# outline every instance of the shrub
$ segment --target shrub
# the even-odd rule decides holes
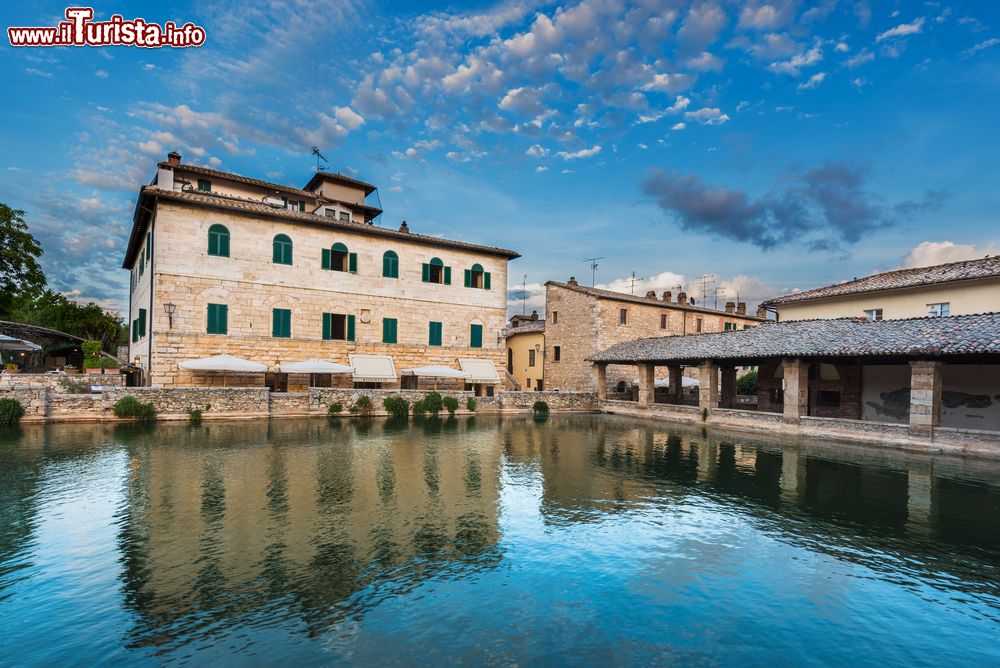
[[[121,364],[116,360],[101,356],[97,357],[89,357],[84,359],[83,366],[84,369],[100,369],[119,368]]]
[[[209,404],[202,408],[193,408],[188,411],[189,418],[189,422],[194,425],[200,424],[203,416],[203,412],[210,410],[211,406]]]
[[[16,363],[10,362],[4,364],[4,369],[7,371],[16,371],[19,369],[19,365]]]
[[[467,410],[471,412],[475,412],[477,403],[475,397],[468,397],[466,403]]]
[[[25,412],[23,406],[18,400],[9,398],[0,399],[0,426],[11,426],[17,424]]]
[[[89,358],[99,356],[102,346],[102,342],[95,340],[89,340],[81,343],[81,348],[85,356]]]
[[[412,411],[415,418],[423,418],[426,414],[428,410],[426,405],[425,400],[421,399],[422,400],[415,401],[412,406]]]
[[[756,396],[758,392],[758,373],[756,369],[741,376],[737,379],[737,395]]]
[[[58,381],[60,387],[66,394],[87,394],[91,393],[90,386],[90,381],[86,379],[78,379],[67,376],[61,376]]]
[[[383,402],[384,407],[393,419],[405,419],[409,413],[409,402],[405,398],[399,397],[386,397]]]
[[[450,416],[454,417],[459,404],[457,398],[448,396],[450,397],[444,397],[442,400],[443,407],[447,410]]]
[[[332,416],[341,414],[344,409],[343,402],[332,402],[328,408],[328,415]]]
[[[703,408],[701,412],[701,418],[703,422],[707,421],[709,414],[708,410],[707,408]]]
[[[152,403],[144,403],[140,402],[131,395],[127,395],[116,401],[113,408],[114,415],[119,418],[136,418],[142,421],[155,421],[156,417],[156,410]]]
[[[350,409],[350,413],[360,415],[366,417],[373,415],[374,409],[371,399],[366,395],[360,395]]]
[[[549,415],[549,407],[547,402],[539,400],[540,401],[535,401],[532,407],[532,411],[535,416],[543,417]]]
[[[437,417],[443,407],[443,398],[437,391],[430,392],[423,400],[427,411],[434,417]]]

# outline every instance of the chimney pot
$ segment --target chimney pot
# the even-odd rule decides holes
[[[734,302],[730,301],[725,303],[725,312],[728,313],[734,313],[735,309],[736,306]]]
[[[742,315],[746,315],[746,302],[737,302],[736,313]]]
[[[179,166],[181,162],[182,157],[180,153],[176,151],[171,151],[167,156],[167,160],[168,164],[175,166]]]
[[[765,308],[761,306],[760,308],[759,306],[756,313],[757,317],[763,319],[767,317],[767,313]]]
[[[403,220],[401,224],[399,230],[400,232],[409,233],[410,231],[408,226],[407,221]]]
[[[667,303],[671,302],[672,296],[672,292],[670,291],[664,291],[662,294],[662,301],[667,302]]]
[[[538,314],[537,310],[533,310],[531,314],[530,319],[533,321],[537,321],[539,317]]]
[[[571,276],[568,282],[569,285],[573,285],[574,286],[578,285],[577,281],[575,277],[576,276]]]
[[[652,299],[656,299],[656,294],[654,290],[648,290],[646,294],[646,298]]]
[[[678,293],[677,299],[677,303],[680,304],[687,304],[687,297],[686,292],[682,291]]]

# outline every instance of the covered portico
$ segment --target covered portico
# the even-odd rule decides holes
[[[662,406],[654,392],[657,367],[667,366],[671,379],[679,378],[684,367],[697,367],[700,384],[697,411],[705,422],[720,413],[736,413],[751,423],[774,423],[775,418],[790,426],[808,419],[880,424],[905,426],[908,435],[931,438],[939,428],[1000,432],[1000,323],[1000,314],[869,322],[859,318],[773,323],[749,330],[680,337],[661,337],[620,344],[592,356],[594,379],[601,400],[606,402],[606,365],[634,364],[639,378],[638,410]],[[736,405],[737,370],[742,367],[758,368],[757,411],[748,411]],[[671,383],[672,392],[681,384]]]

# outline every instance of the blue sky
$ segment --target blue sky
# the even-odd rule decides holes
[[[0,110],[0,200],[22,210],[46,251],[42,262],[53,288],[118,309],[127,302],[128,277],[121,264],[137,187],[151,179],[156,163],[174,148],[189,161],[301,187],[315,166],[309,147],[318,144],[334,169],[378,184],[386,226],[406,219],[415,231],[513,248],[524,256],[510,265],[512,294],[528,283],[528,308],[541,306],[541,283],[574,275],[590,283],[586,257],[601,256],[597,283],[626,291],[634,271],[637,290],[684,287],[697,295],[696,277],[713,273],[725,296],[753,301],[877,271],[1000,252],[997,110],[1000,106],[1000,10],[981,2],[703,2],[587,0],[567,3],[523,2],[436,4],[272,0],[261,3],[95,3],[98,18],[117,13],[158,23],[193,21],[208,32],[205,46],[185,50],[132,48],[14,49],[2,40],[0,79],[5,95]],[[66,5],[47,2],[21,2],[0,8],[4,26],[56,25]]]

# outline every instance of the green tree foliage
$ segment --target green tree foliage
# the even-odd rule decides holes
[[[758,372],[754,370],[740,376],[737,380],[737,391],[738,395],[756,396],[758,392],[757,386],[758,384]]]
[[[443,397],[442,402],[443,406],[448,412],[450,416],[454,416],[458,407],[458,400],[454,397]]]
[[[71,301],[59,293],[47,289],[39,292],[16,296],[13,300],[6,319],[45,327],[91,340],[101,341],[104,351],[114,354],[117,346],[127,343],[127,328],[120,315],[108,312],[93,302],[83,305]]]
[[[21,403],[15,399],[5,398],[0,400],[0,426],[11,426],[17,424],[25,412]]]
[[[46,281],[38,260],[43,251],[39,243],[28,230],[23,211],[14,209],[0,202],[0,316],[6,315],[14,299],[20,294],[37,292],[43,289]]]
[[[383,404],[386,410],[389,414],[391,418],[399,420],[407,418],[409,413],[410,406],[407,399],[400,397],[388,397],[383,400]]]

